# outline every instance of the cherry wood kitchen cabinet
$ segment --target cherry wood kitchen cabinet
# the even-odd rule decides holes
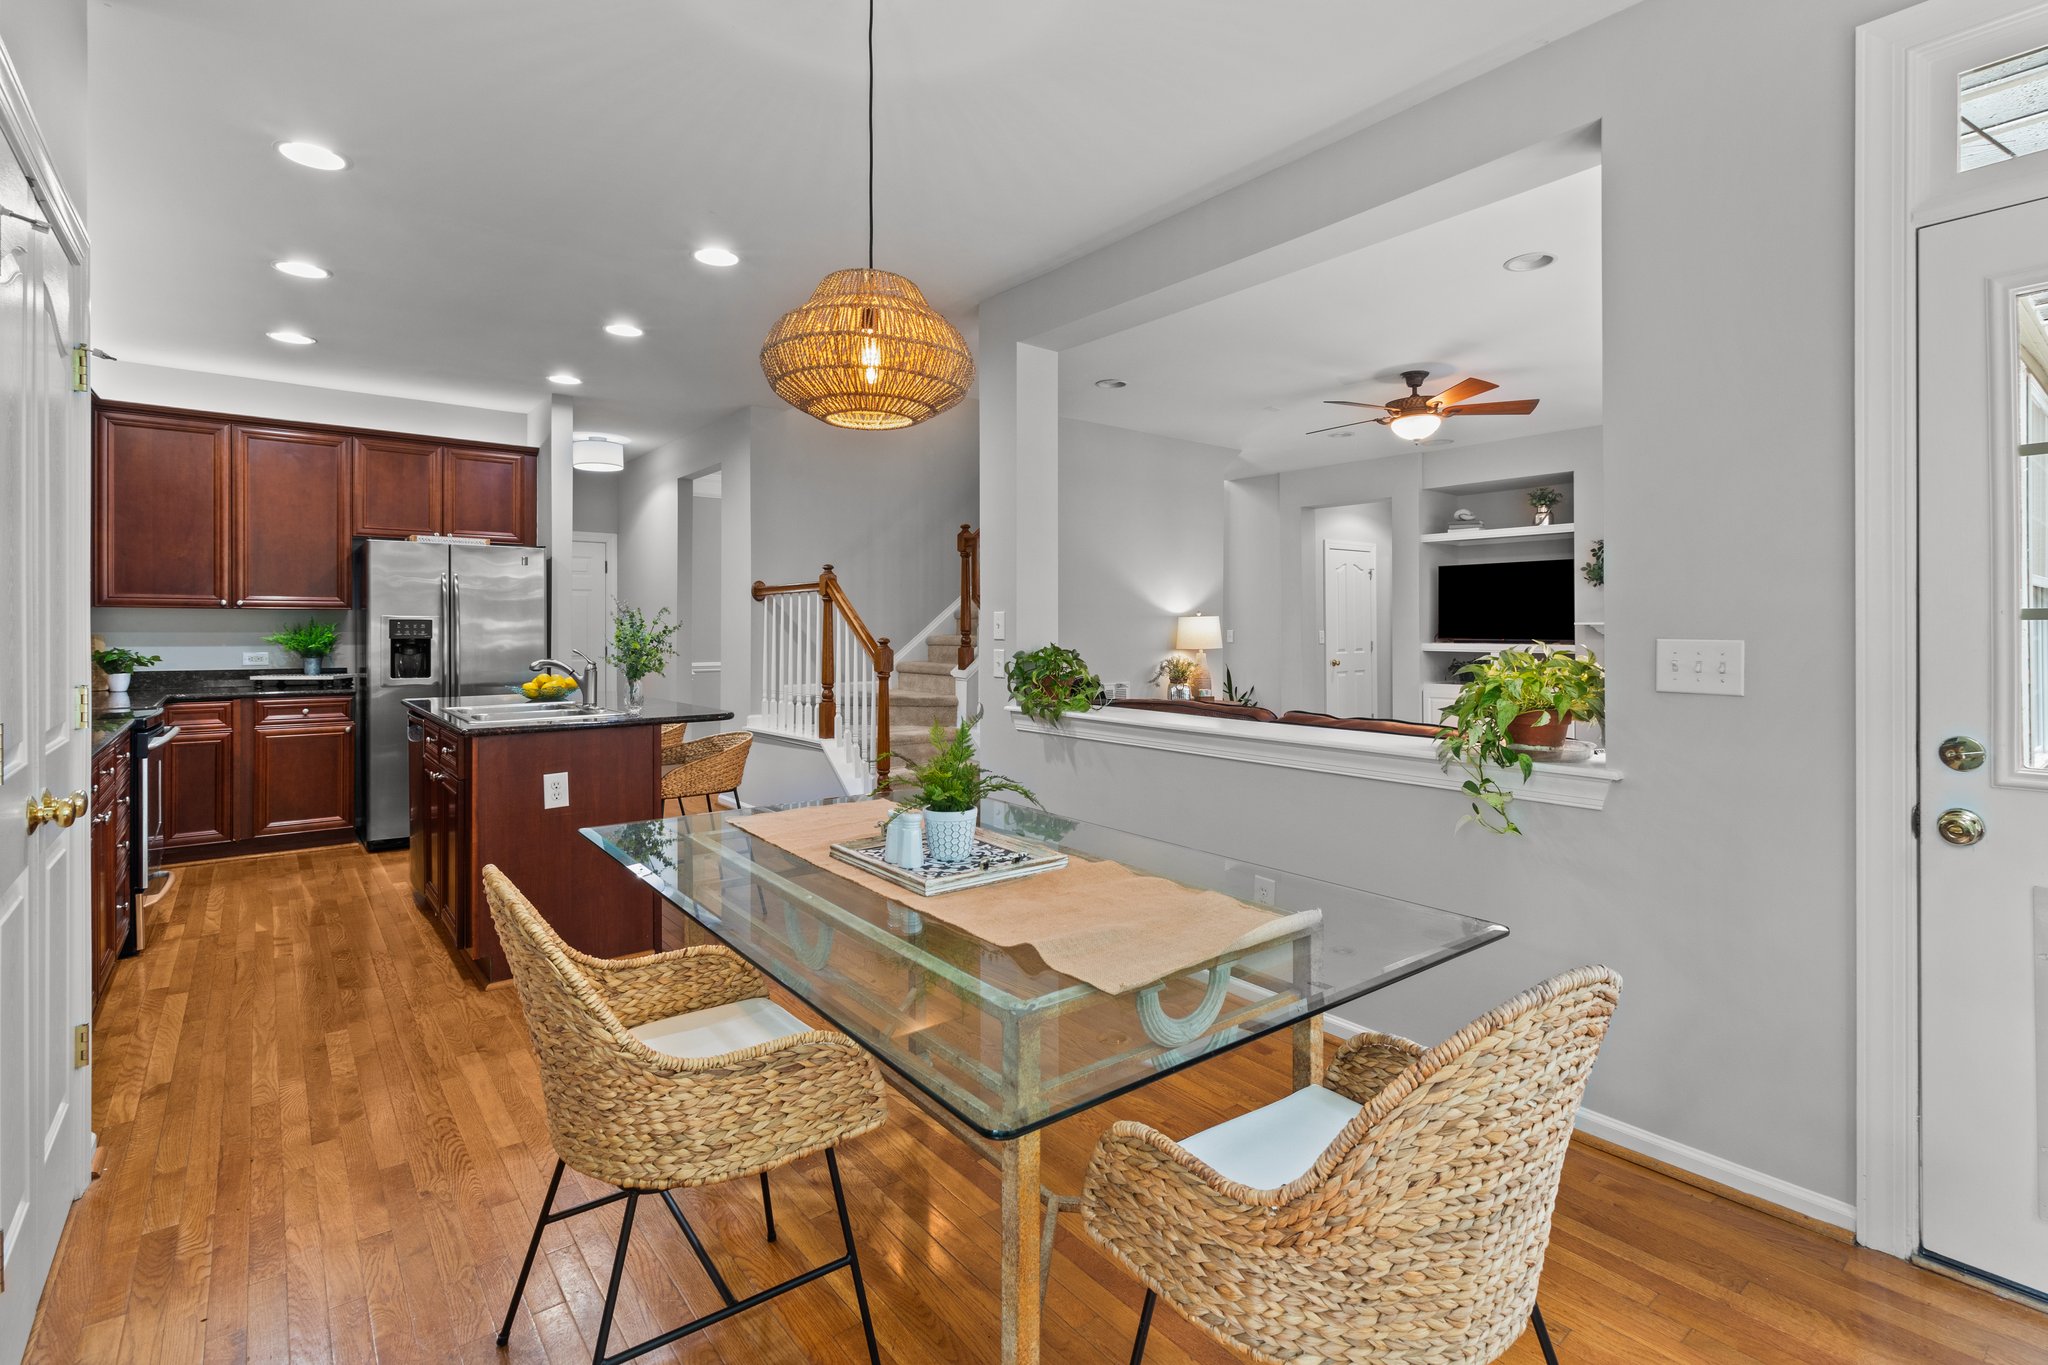
[[[233,603],[239,607],[347,609],[350,605],[352,514],[351,437],[341,433],[238,426],[233,431],[231,483],[233,490]]]
[[[91,931],[92,1001],[95,1014],[127,938],[134,909],[130,860],[133,829],[132,756],[125,734],[101,750],[94,758],[91,787]]]
[[[484,537],[498,543],[533,544],[536,527],[536,455],[501,449],[449,446],[443,450],[443,508],[446,535]]]
[[[359,437],[355,446],[353,508],[354,534],[367,537],[398,538],[443,533],[443,450],[435,444],[373,437]]]
[[[231,427],[226,419],[142,410],[100,409],[95,420],[93,558],[95,603],[109,606],[222,607],[230,601],[230,473]]]
[[[165,863],[343,841],[354,837],[356,737],[353,696],[345,692],[294,696],[173,703],[164,709],[164,724],[180,731],[161,751],[161,838],[151,842]]]
[[[253,700],[250,736],[251,839],[258,840],[331,831],[352,832],[355,824],[355,770],[356,744],[351,699],[345,695]]]
[[[161,760],[162,838],[152,843],[167,856],[179,850],[208,849],[234,841],[237,812],[236,794],[237,728],[239,701],[210,701],[172,704],[164,708],[163,725],[177,727],[180,733],[159,751]]]

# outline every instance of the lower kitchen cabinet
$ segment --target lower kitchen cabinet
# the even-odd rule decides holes
[[[353,697],[325,693],[319,696],[177,703],[165,707],[164,724],[180,731],[162,750],[162,836],[151,845],[165,862],[346,840],[354,836],[356,741]]]
[[[97,1009],[129,933],[134,907],[130,865],[133,822],[132,757],[124,738],[111,744],[94,758],[91,789],[91,947],[93,1006]]]

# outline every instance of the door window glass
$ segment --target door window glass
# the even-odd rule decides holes
[[[2029,769],[2048,770],[2048,327],[2044,327],[2043,315],[2048,309],[2048,290],[2018,299],[2016,320],[2019,343],[2018,391],[2022,399],[2017,487],[2019,516],[2021,677],[2023,760]]]
[[[2022,53],[1962,73],[1958,79],[1958,169],[1966,171],[2007,161],[2048,148],[2048,46]]]

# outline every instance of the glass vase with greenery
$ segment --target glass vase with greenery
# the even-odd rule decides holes
[[[1534,512],[1534,522],[1539,525],[1548,524],[1551,520],[1553,507],[1562,501],[1562,495],[1555,487],[1542,486],[1531,490],[1527,495],[1528,501]]]
[[[1198,665],[1194,659],[1179,655],[1171,655],[1161,661],[1159,668],[1153,676],[1155,680],[1163,676],[1169,684],[1169,697],[1187,698],[1192,696],[1189,687],[1198,670]]]
[[[126,692],[134,671],[161,663],[161,657],[119,647],[94,650],[92,654],[93,663],[107,676],[109,690],[113,692]]]
[[[276,644],[301,658],[306,673],[315,674],[321,672],[321,661],[335,652],[339,633],[333,624],[311,618],[302,624],[291,626],[264,637],[266,642]]]
[[[679,651],[674,639],[682,629],[681,623],[670,619],[669,608],[663,607],[651,616],[632,606],[615,604],[611,641],[605,655],[607,663],[621,670],[627,684],[627,710],[638,711],[643,704],[642,682],[646,677],[664,672],[667,664]]]
[[[1007,683],[1010,695],[1025,716],[1048,725],[1057,725],[1064,714],[1087,711],[1103,702],[1103,685],[1077,651],[1053,644],[1015,654],[1008,664]]]
[[[1507,649],[1467,665],[1459,671],[1464,680],[1459,696],[1443,710],[1437,744],[1440,762],[1447,773],[1455,765],[1468,775],[1461,788],[1472,800],[1470,819],[1492,833],[1521,834],[1509,813],[1513,793],[1499,784],[1495,774],[1512,768],[1526,781],[1533,769],[1535,750],[1559,747],[1572,721],[1604,721],[1604,669],[1592,653],[1580,655],[1539,645],[1533,650]]]

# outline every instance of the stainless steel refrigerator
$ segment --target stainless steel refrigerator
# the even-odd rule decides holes
[[[548,568],[546,552],[529,547],[473,546],[390,540],[358,540],[355,550],[356,645],[365,675],[365,713],[360,723],[358,835],[370,846],[389,845],[409,838],[407,700],[442,699],[500,691],[530,677],[529,663],[548,654]]]

